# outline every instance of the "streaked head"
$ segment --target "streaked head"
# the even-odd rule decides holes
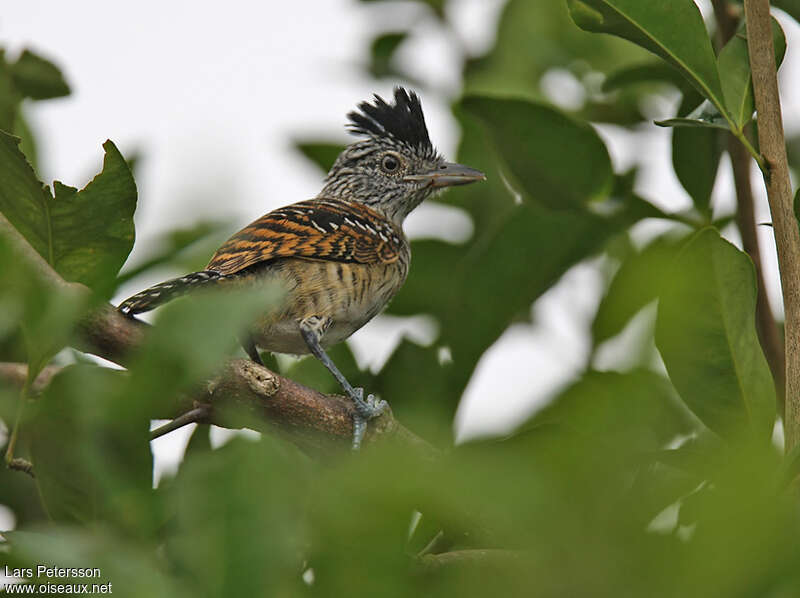
[[[394,104],[389,104],[376,94],[373,103],[363,102],[348,115],[350,132],[362,138],[348,146],[339,156],[328,174],[325,186],[318,196],[335,197],[361,201],[399,223],[418,205],[435,191],[450,187],[486,179],[483,173],[459,164],[448,162],[437,152],[430,141],[420,101],[416,94],[399,87],[394,90]]]

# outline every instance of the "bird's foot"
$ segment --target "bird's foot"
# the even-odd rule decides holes
[[[353,417],[354,429],[352,447],[354,451],[359,451],[366,430],[368,421],[380,415],[386,411],[388,407],[388,403],[374,395],[370,394],[364,400],[364,389],[359,387],[354,389],[354,393],[350,397],[353,401],[355,405],[355,412]]]

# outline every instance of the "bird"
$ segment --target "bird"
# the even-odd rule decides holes
[[[140,292],[120,303],[117,310],[129,317],[151,310],[175,298],[202,288],[248,285],[256,290],[260,285],[280,283],[284,290],[283,300],[260,315],[242,339],[242,347],[253,361],[263,364],[258,350],[299,355],[311,353],[327,368],[354,404],[352,448],[359,449],[369,420],[386,411],[387,403],[352,386],[326,353],[325,348],[345,340],[380,312],[404,284],[410,266],[410,244],[402,229],[406,216],[428,197],[449,187],[485,180],[484,173],[464,165],[446,161],[431,142],[418,94],[401,87],[395,87],[391,104],[375,93],[372,100],[359,103],[356,110],[349,112],[347,128],[356,139],[341,151],[332,166],[317,197],[272,210],[234,234],[215,252],[205,269],[163,282]]]

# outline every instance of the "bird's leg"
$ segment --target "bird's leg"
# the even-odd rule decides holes
[[[301,334],[311,352],[332,374],[355,405],[354,421],[353,450],[359,450],[364,435],[368,421],[384,412],[387,406],[386,402],[377,398],[373,395],[368,395],[365,401],[363,388],[354,388],[336,366],[321,346],[321,338],[327,328],[331,323],[330,318],[311,316],[300,321],[299,326]]]
[[[245,334],[240,337],[240,344],[251,359],[251,360],[260,365],[263,366],[265,365],[257,349],[254,341],[252,335],[248,334]]]

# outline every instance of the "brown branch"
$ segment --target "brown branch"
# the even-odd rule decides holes
[[[5,381],[16,387],[22,387],[27,379],[28,369],[27,364],[18,363],[0,362],[0,380]],[[61,369],[59,366],[50,365],[43,368],[33,383],[31,389],[34,393],[38,393],[47,386],[54,375]]]
[[[303,448],[314,451],[334,446],[349,447],[353,431],[353,404],[343,397],[326,395],[297,383],[249,360],[233,359],[222,366],[220,374],[206,384],[204,390],[179,404],[179,412],[153,415],[174,417],[182,412],[209,404],[208,423],[230,428],[253,427],[260,430],[281,431]],[[126,366],[132,354],[143,344],[149,325],[122,315],[111,305],[105,304],[90,312],[78,322],[74,343],[77,348]],[[10,240],[22,259],[28,261],[33,271],[56,293],[80,293],[89,301],[90,291],[84,286],[64,281],[0,213],[0,234]],[[440,452],[404,427],[388,412],[370,422],[364,444],[378,439],[398,442],[424,459],[435,459]],[[6,365],[7,377],[19,379],[24,365]]]
[[[758,121],[759,146],[767,167],[764,176],[776,243],[784,303],[785,325],[786,387],[784,424],[787,454],[800,440],[800,232],[794,212],[783,128],[772,33],[769,0],[744,0],[744,7],[747,26],[747,41]]]
[[[733,172],[737,202],[736,222],[742,238],[743,248],[754,263],[757,285],[756,323],[759,339],[772,374],[778,399],[778,413],[784,417],[785,375],[785,365],[783,341],[772,311],[767,293],[755,218],[751,176],[751,158],[746,148],[732,135],[728,135],[727,146]],[[740,10],[726,0],[712,0],[713,7],[718,28],[719,46],[724,46],[736,33],[739,24]]]

